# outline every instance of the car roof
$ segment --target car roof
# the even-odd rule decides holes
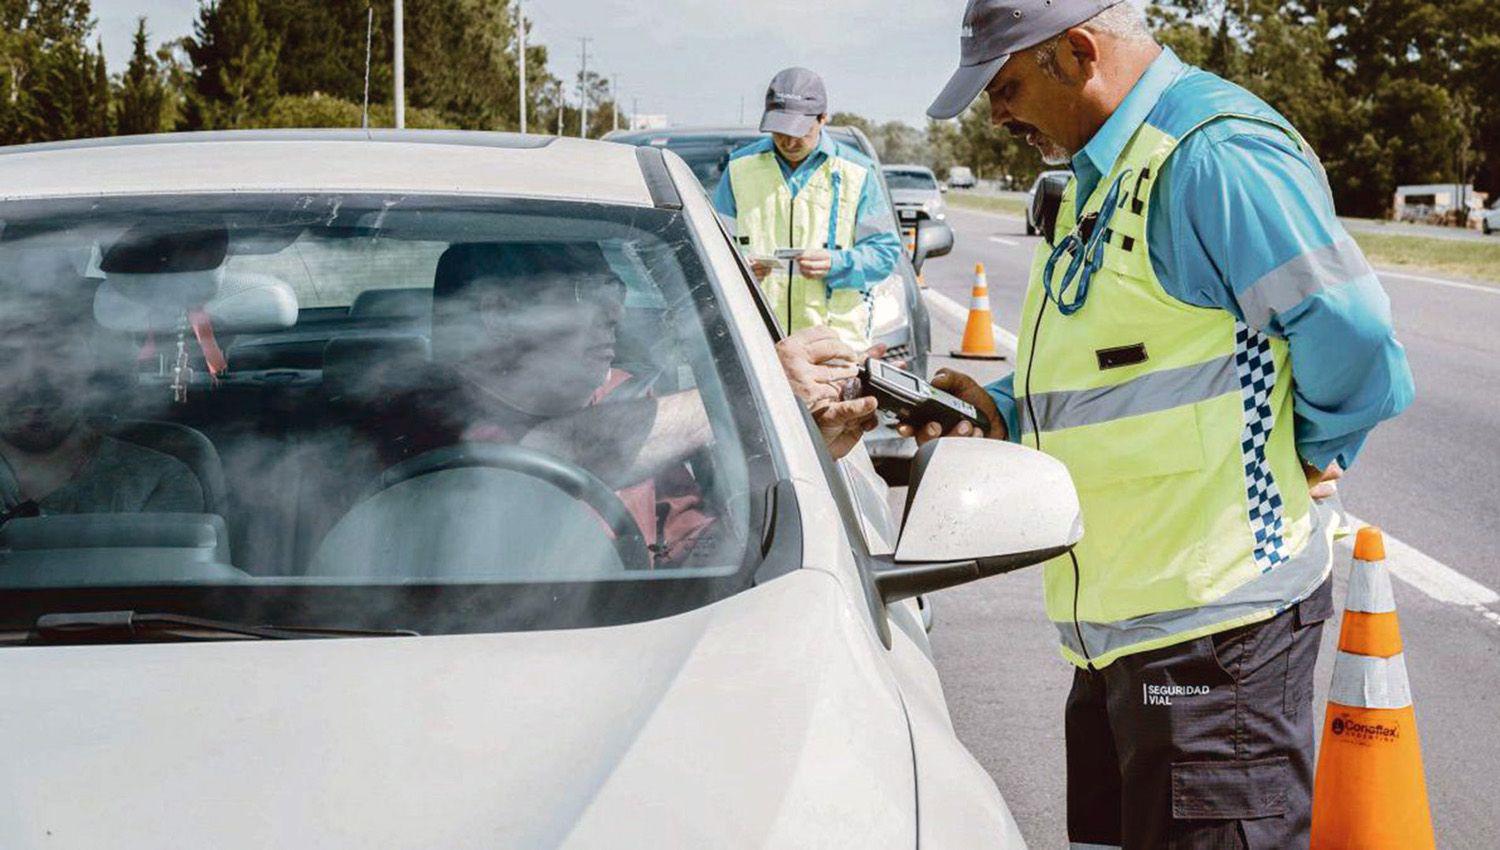
[[[650,206],[653,198],[635,147],[607,142],[546,136],[472,131],[470,130],[258,130],[160,134],[0,147],[0,199],[189,193],[323,191],[387,193],[391,192],[517,196]]]
[[[903,171],[924,173],[928,175],[933,175],[932,170],[928,167],[916,164],[893,164],[881,166],[885,171]]]

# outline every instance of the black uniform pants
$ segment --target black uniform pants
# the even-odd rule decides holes
[[[1313,673],[1324,621],[1332,614],[1331,580],[1305,600],[1270,620],[1154,651],[1126,656],[1097,671],[1077,670],[1066,707],[1068,832],[1072,846],[1133,849],[1307,848],[1309,840],[1314,743],[1312,700]]]

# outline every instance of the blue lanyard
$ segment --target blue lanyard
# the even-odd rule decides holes
[[[1121,185],[1134,171],[1126,168],[1113,182],[1098,213],[1085,216],[1072,231],[1054,247],[1044,267],[1043,284],[1046,297],[1057,305],[1059,312],[1066,316],[1076,313],[1085,304],[1093,276],[1102,264],[1104,243],[1109,237],[1109,224],[1118,205]],[[1064,253],[1070,253],[1071,257],[1060,284],[1054,293],[1052,282],[1055,266]],[[1072,300],[1064,302],[1064,296],[1077,284]]]
[[[827,243],[826,247],[830,252],[837,249],[837,230],[840,208],[841,184],[842,172],[832,165],[831,156],[829,160],[831,170],[832,200],[828,225]]]

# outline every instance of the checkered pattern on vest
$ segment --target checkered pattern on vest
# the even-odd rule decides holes
[[[1276,370],[1269,338],[1241,323],[1236,323],[1235,364],[1241,392],[1245,420],[1241,444],[1248,504],[1248,514],[1255,541],[1254,559],[1263,572],[1269,570],[1286,560],[1282,498],[1266,458],[1266,445],[1276,421],[1270,399],[1276,381]]]

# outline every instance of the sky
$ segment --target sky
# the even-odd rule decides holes
[[[812,68],[824,77],[833,111],[852,111],[878,121],[896,119],[924,127],[926,108],[958,63],[958,31],[965,0],[754,0],[525,0],[526,15],[534,22],[532,39],[549,46],[552,73],[572,80],[579,68],[579,37],[591,37],[589,68],[618,77],[622,108],[637,102],[641,114],[665,114],[675,125],[734,124],[746,123],[757,123],[767,83],[777,70],[794,64]],[[128,61],[136,17],[146,15],[153,44],[190,34],[198,0],[96,0],[93,4],[111,73],[121,72]]]

